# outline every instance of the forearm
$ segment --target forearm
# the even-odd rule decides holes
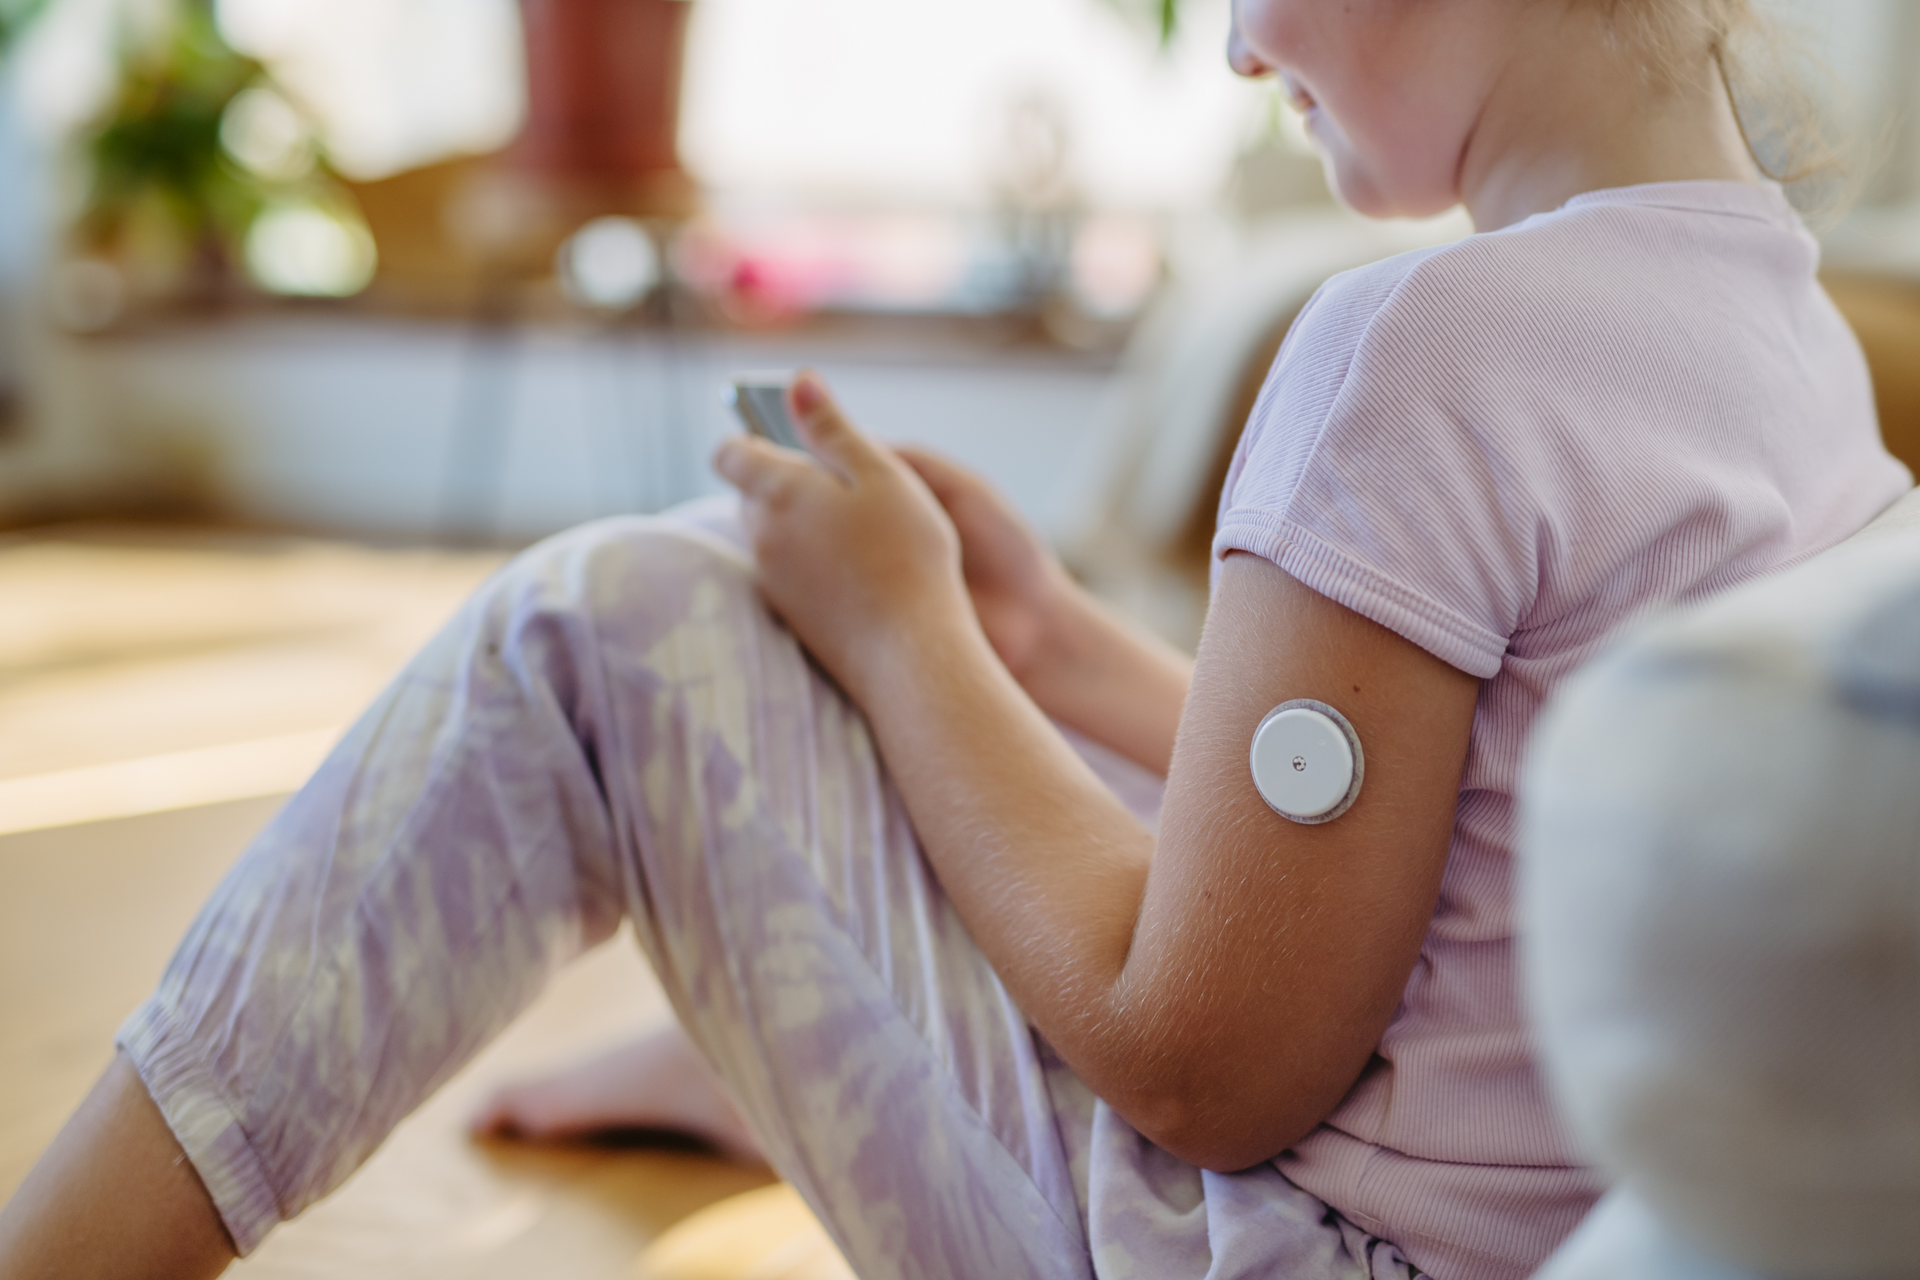
[[[1192,674],[1192,658],[1122,620],[1089,593],[1063,577],[1045,632],[1032,661],[1018,674],[1020,684],[1043,713],[1163,776],[1168,772],[1174,742]]]
[[[923,617],[882,645],[849,690],[863,707],[940,884],[1016,1004],[1088,1087],[1148,1138],[1183,1158],[1210,1168],[1239,1168],[1277,1152],[1332,1108],[1323,1088],[1290,1079],[1291,1055],[1268,1061],[1268,1071],[1247,1070],[1210,1022],[1209,1011],[1231,1003],[1233,994],[1206,988],[1236,981],[1187,925],[1224,922],[1212,903],[1197,900],[1156,873],[1157,839],[1098,779],[1011,676],[969,621],[930,625]],[[1250,1103],[1270,1091],[1286,1099],[1280,1124],[1261,1127],[1284,1136],[1244,1159],[1245,1134],[1220,1135],[1246,1126]],[[1266,1004],[1286,1008],[1302,993],[1290,992]],[[1303,1057],[1317,1037],[1302,1027]]]
[[[865,668],[853,693],[866,710],[884,757],[942,885],[981,948],[1024,1012],[1095,1089],[1126,1072],[1105,1069],[1120,1045],[1139,1042],[1119,1025],[1114,1012],[1153,853],[1153,836],[1093,774],[1006,671],[970,621],[919,622],[912,636],[895,636]]]

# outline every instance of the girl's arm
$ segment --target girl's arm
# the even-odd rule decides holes
[[[1125,623],[1070,578],[1043,543],[988,483],[943,458],[909,447],[895,449],[927,485],[952,522],[960,543],[963,576],[982,630],[1003,663],[1043,713],[1165,777],[1193,667],[1189,656]]]
[[[825,466],[751,441],[726,446],[719,467],[745,493],[766,595],[865,711],[944,889],[1023,1010],[1087,1083],[1148,1137],[1189,1162],[1226,1171],[1269,1158],[1304,1136],[1338,1104],[1373,1053],[1409,976],[1436,900],[1479,685],[1401,638],[1307,589],[1264,560],[1237,555],[1224,564],[1179,731],[1157,843],[1082,764],[996,655],[966,592],[955,531],[916,474],[843,423],[815,383],[803,382],[794,393],[796,413]],[[1296,696],[1336,704],[1358,728],[1367,754],[1366,790],[1347,816],[1318,828],[1293,825],[1268,810],[1249,778],[1247,748],[1261,715]]]

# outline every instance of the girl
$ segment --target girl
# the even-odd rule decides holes
[[[1910,483],[1879,445],[1862,358],[1815,279],[1815,244],[1748,154],[1720,67],[1744,5],[1722,0],[1238,0],[1231,60],[1244,75],[1276,75],[1320,144],[1343,198],[1369,215],[1425,215],[1464,201],[1480,233],[1332,280],[1297,321],[1255,411],[1221,501],[1211,615],[1192,669],[1087,600],[977,480],[856,432],[812,379],[792,393],[812,456],[738,439],[715,462],[740,495],[747,544],[713,511],[590,526],[530,551],[487,587],[380,700],[230,876],[121,1040],[122,1055],[22,1189],[0,1227],[3,1273],[210,1275],[345,1177],[395,1123],[530,998],[551,967],[630,916],[690,1041],[724,1081],[772,1163],[804,1193],[867,1276],[1525,1277],[1585,1213],[1597,1190],[1541,1092],[1515,990],[1510,899],[1514,776],[1541,700],[1628,619],[1796,561],[1856,530]],[[1337,822],[1296,826],[1266,808],[1248,775],[1248,741],[1269,708],[1299,697],[1339,707],[1365,744],[1365,790]]]

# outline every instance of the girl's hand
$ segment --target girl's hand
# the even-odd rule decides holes
[[[916,648],[934,632],[975,628],[961,567],[961,546],[952,521],[918,474],[898,457],[848,424],[815,374],[802,373],[788,394],[789,406],[811,458],[749,436],[727,441],[715,455],[715,471],[740,491],[763,594],[815,657],[860,702],[862,675],[885,666],[891,655]]]
[[[1068,574],[1055,555],[988,482],[943,458],[909,447],[895,451],[918,474],[945,509],[959,537],[963,576],[979,626],[1004,666],[1045,714],[1162,775],[1167,772],[1192,669],[1191,658],[1106,610]]]
[[[1001,661],[1023,684],[1047,655],[1060,625],[1060,616],[1076,587],[1051,551],[993,487],[981,477],[937,455],[912,447],[898,447],[894,452],[914,470],[943,507],[959,538],[963,575],[978,621]]]

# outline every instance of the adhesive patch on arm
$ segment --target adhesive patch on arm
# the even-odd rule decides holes
[[[1364,776],[1364,760],[1361,743],[1350,722],[1335,708],[1317,701],[1302,699],[1285,702],[1268,713],[1254,733],[1250,754],[1251,772],[1259,792],[1270,807],[1293,822],[1311,825],[1332,821],[1346,812],[1359,796]]]

